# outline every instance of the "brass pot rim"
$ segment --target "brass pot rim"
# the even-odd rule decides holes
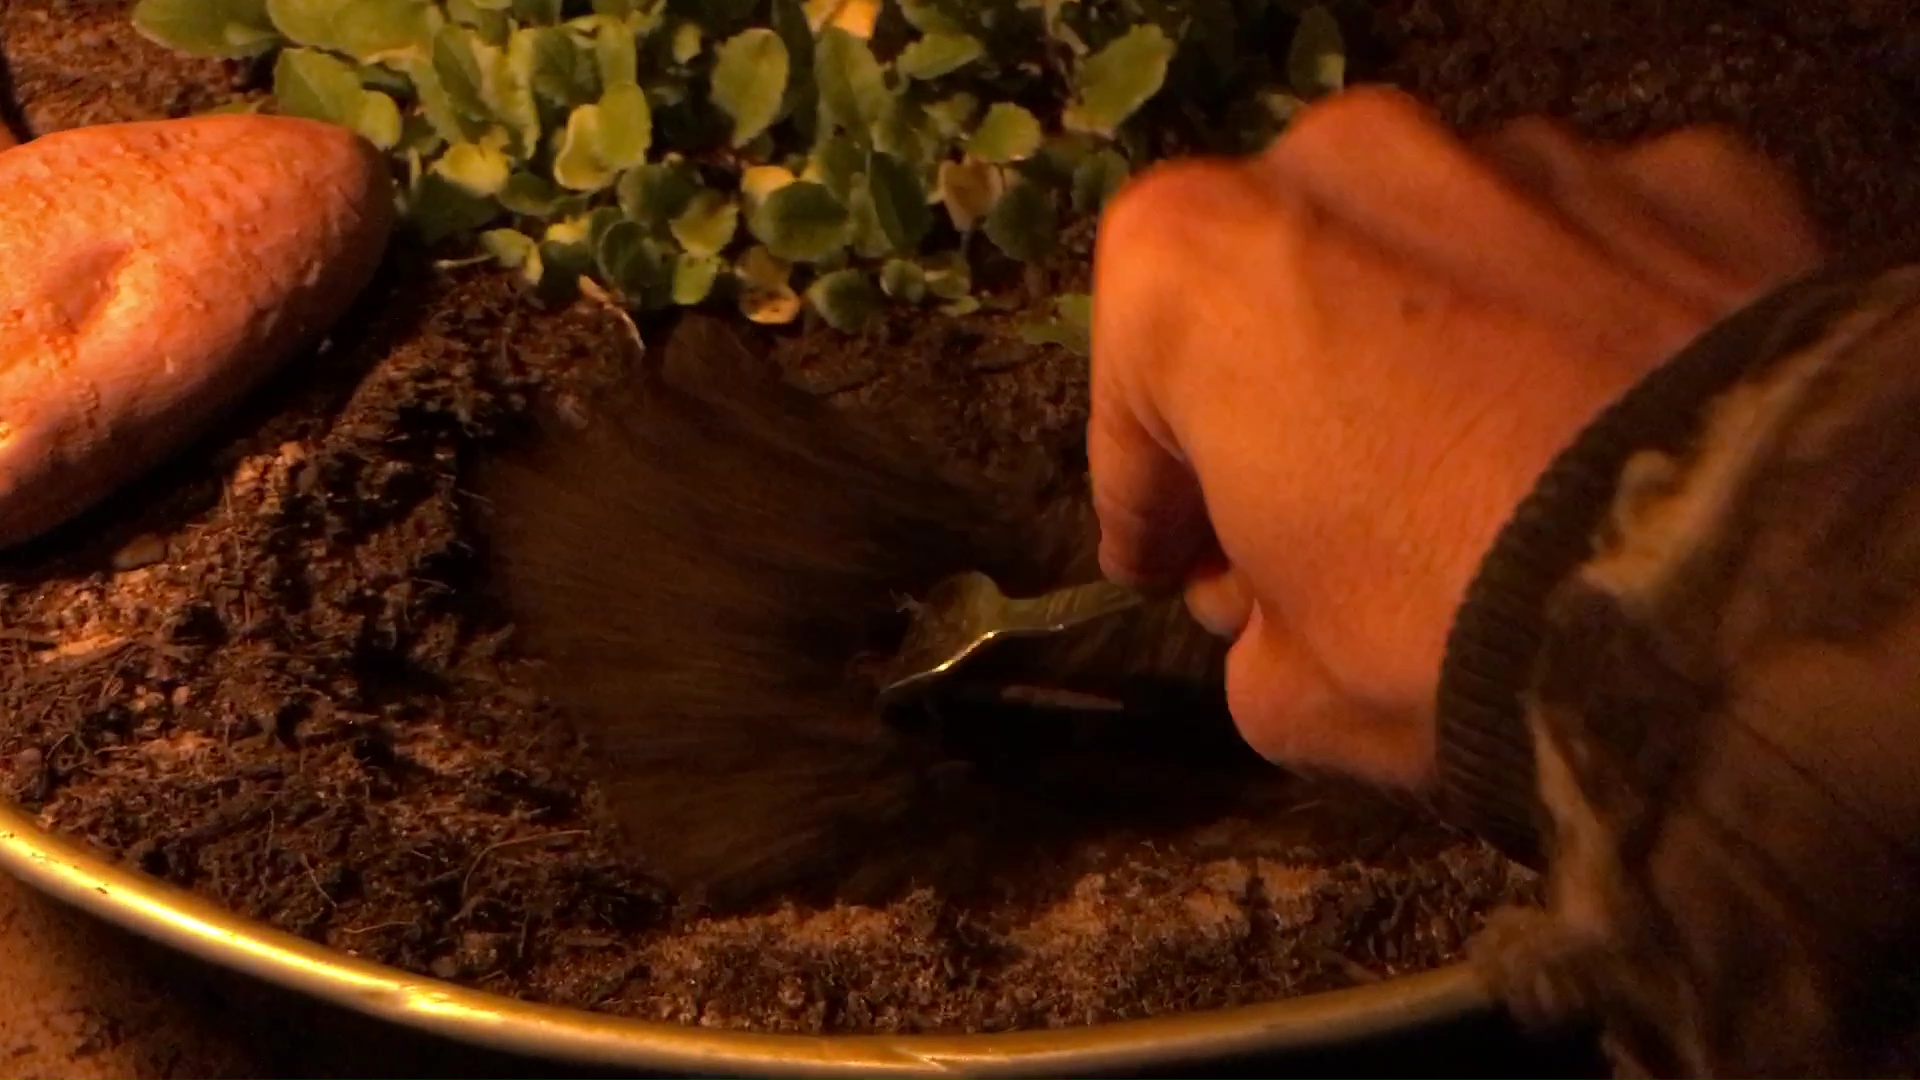
[[[243,917],[148,875],[120,866],[35,824],[12,806],[0,804],[0,868],[28,885],[130,931],[215,964],[377,1018],[474,1045],[582,1065],[714,1075],[842,1077],[1060,1075],[1175,1066],[1226,1056],[1326,1049],[1457,1020],[1490,1010],[1490,996],[1464,964],[1352,988],[1261,1004],[1081,1027],[999,1034],[820,1036],[777,1035],[702,1028],[529,1003],[372,963]]]

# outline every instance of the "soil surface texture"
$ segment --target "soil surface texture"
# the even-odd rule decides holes
[[[247,915],[359,956],[527,999],[676,1022],[788,1032],[972,1031],[1067,1025],[1264,1000],[1384,978],[1449,962],[1489,908],[1529,894],[1533,881],[1485,848],[1355,793],[1276,774],[1246,781],[1241,758],[1223,754],[1216,773],[1234,797],[1144,819],[1078,820],[1061,791],[1067,841],[1010,850],[993,877],[963,893],[920,887],[875,904],[773,901],[740,913],[687,905],[616,855],[573,734],[535,695],[484,575],[485,538],[470,487],[478,465],[526,438],[533,404],[583,397],[634,360],[629,327],[592,303],[544,311],[498,272],[440,268],[406,245],[321,353],[294,365],[212,436],[88,519],[0,562],[0,792],[53,830]],[[1796,172],[1843,253],[1876,254],[1912,244],[1920,227],[1912,148],[1920,145],[1920,20],[1903,0],[1388,0],[1355,48],[1355,74],[1405,85],[1468,127],[1544,110],[1597,134],[1628,137],[1698,120],[1731,123]],[[978,318],[901,320],[853,341],[821,328],[755,339],[770,364],[848,407],[901,414],[960,465],[1064,488],[1077,478],[1086,405],[1084,361],[1022,344],[1011,329],[1038,283],[1013,281]],[[0,51],[10,75],[8,122],[38,134],[102,121],[180,115],[260,91],[259,69],[173,57],[130,31],[122,0],[2,0]],[[671,327],[646,328],[650,348],[669,341]]]

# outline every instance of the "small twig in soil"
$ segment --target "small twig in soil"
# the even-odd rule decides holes
[[[481,851],[475,858],[462,879],[461,890],[461,897],[464,903],[472,876],[482,863],[493,853],[504,848],[530,843],[586,835],[589,830],[583,829],[572,829],[506,840],[494,843]]]
[[[48,647],[40,651],[34,658],[36,665],[65,661],[88,663],[107,658],[131,643],[131,639],[123,635],[107,634],[98,634],[62,644],[48,643]]]
[[[640,355],[644,356],[646,349],[645,341],[637,325],[622,303],[591,278],[582,275],[579,281],[580,292],[601,309],[612,314],[620,323]]]
[[[297,853],[298,857],[310,880],[319,894],[329,907],[337,907],[338,905],[325,890],[305,853]]]
[[[1334,951],[1320,947],[1316,947],[1308,950],[1315,959],[1340,969],[1354,984],[1361,985],[1379,982],[1382,976],[1353,960]]]
[[[344,936],[358,936],[384,930],[406,928],[415,924],[405,921],[389,921],[361,928],[349,928],[339,931]]]

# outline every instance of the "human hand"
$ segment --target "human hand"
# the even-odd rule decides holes
[[[1255,158],[1174,161],[1143,173],[1105,211],[1096,252],[1090,457],[1104,571],[1113,579],[1151,588],[1183,587],[1196,619],[1234,641],[1227,664],[1228,701],[1243,736],[1268,758],[1417,789],[1431,781],[1434,757],[1433,701],[1450,620],[1487,546],[1556,452],[1602,407],[1724,314],[1821,261],[1820,243],[1787,178],[1721,131],[1697,128],[1618,148],[1581,142],[1546,120],[1523,120],[1465,142],[1403,93],[1366,87],[1308,108],[1270,149]]]

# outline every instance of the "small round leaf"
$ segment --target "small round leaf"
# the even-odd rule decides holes
[[[539,295],[548,302],[564,302],[578,296],[579,280],[595,268],[592,249],[584,242],[563,243],[551,240],[543,240],[536,249],[544,273],[537,283]]]
[[[700,190],[698,180],[691,167],[680,161],[642,164],[624,173],[618,182],[617,197],[622,212],[630,219],[653,229],[661,228],[684,211],[696,193]]]
[[[394,3],[389,0],[267,0],[265,10],[274,27],[294,44],[342,53],[362,63],[383,62],[401,63],[424,52],[446,20],[439,6],[416,3]]]
[[[879,119],[872,128],[872,144],[875,149],[917,166],[929,166],[945,153],[945,147],[936,122],[919,103],[906,96],[888,98]]]
[[[876,152],[870,164],[868,185],[875,215],[893,253],[909,254],[916,250],[932,227],[933,220],[926,193],[915,170],[888,154]]]
[[[420,102],[422,113],[437,135],[448,144],[470,141],[480,136],[481,126],[460,110],[446,90],[429,56],[413,57],[406,65],[408,77]]]
[[[804,8],[810,25],[816,33],[827,27],[836,27],[862,40],[871,38],[881,7],[881,0],[804,0]]]
[[[287,39],[297,45],[320,48],[330,48],[336,45],[333,23],[335,15],[341,5],[339,0],[267,0],[266,11],[274,27]]]
[[[441,30],[434,39],[431,58],[432,71],[446,96],[448,105],[469,121],[491,121],[493,117],[480,92],[485,77],[474,44],[485,44],[475,32],[461,27],[449,25]]]
[[[878,306],[878,296],[863,270],[843,269],[824,274],[813,282],[806,292],[807,299],[829,325],[844,332],[856,332],[864,328]]]
[[[1077,215],[1096,215],[1130,175],[1130,167],[1125,158],[1110,149],[1102,149],[1081,161],[1074,171],[1072,178],[1072,209]]]
[[[751,321],[763,325],[783,325],[791,323],[798,317],[803,305],[801,298],[790,286],[782,285],[764,289],[752,287],[742,290],[739,300],[740,311]]]
[[[1030,344],[1054,344],[1065,348],[1079,356],[1088,357],[1091,351],[1091,300],[1086,294],[1069,294],[1057,298],[1055,302],[1055,318],[1022,328],[1021,337]]]
[[[478,85],[487,116],[507,126],[514,134],[516,155],[531,158],[540,145],[542,129],[539,109],[531,84],[534,62],[533,47],[536,39],[527,28],[513,31],[504,49],[475,40],[469,41],[483,76]]]
[[[620,84],[610,87],[599,103],[577,107],[570,116],[552,166],[554,179],[564,187],[579,191],[598,191],[612,184],[618,173],[643,163],[651,141],[651,116],[644,94],[636,84]]]
[[[689,254],[702,257],[715,256],[730,243],[736,232],[739,213],[737,204],[724,193],[703,189],[695,194],[683,211],[673,219],[670,226],[672,234]]]
[[[281,111],[285,114],[330,122],[353,129],[384,150],[393,148],[401,136],[401,119],[396,103],[385,94],[365,90],[356,71],[344,61],[323,52],[298,48],[284,50],[276,62],[273,88]]]
[[[528,48],[532,55],[531,84],[535,94],[554,107],[568,109],[597,100],[601,93],[601,82],[598,70],[587,50],[571,35],[555,28],[537,28],[527,31],[530,41]]]
[[[964,92],[959,92],[926,105],[923,110],[933,128],[942,138],[951,139],[957,137],[969,125],[979,109],[979,101],[974,95]]]
[[[434,164],[433,170],[468,192],[478,196],[496,196],[503,190],[511,174],[512,163],[498,147],[465,142],[453,144]]]
[[[265,0],[140,0],[131,13],[134,29],[148,39],[176,51],[198,56],[234,58],[256,56],[271,49],[280,37],[267,13]]]
[[[596,191],[615,181],[615,173],[599,160],[595,148],[599,135],[600,117],[597,105],[588,104],[574,109],[570,115],[552,165],[553,179],[564,188],[586,192]]]
[[[1039,121],[1025,108],[1011,103],[995,103],[989,108],[967,143],[966,152],[977,159],[997,163],[1010,163],[1020,161],[1032,155],[1041,145],[1042,133]]]
[[[1137,26],[1082,61],[1075,74],[1075,98],[1064,119],[1069,128],[1109,136],[1162,87],[1176,45],[1158,26],[1150,23]]]
[[[890,260],[883,265],[880,275],[881,289],[887,296],[910,303],[919,303],[927,293],[926,275],[920,266],[908,260],[895,258]]]
[[[925,35],[905,48],[895,60],[895,69],[908,78],[919,80],[931,80],[947,75],[979,59],[984,53],[984,47],[978,39],[965,33],[938,32]]]
[[[676,25],[671,38],[671,55],[677,64],[687,64],[700,55],[704,43],[703,32],[698,24],[690,20],[684,20]]]
[[[673,302],[682,306],[691,306],[703,303],[711,294],[723,263],[720,259],[710,256],[700,256],[683,253],[676,258],[673,273],[671,290]]]
[[[825,140],[815,148],[803,173],[803,178],[823,184],[839,199],[846,200],[850,198],[859,174],[865,170],[867,154],[850,139],[836,135]]]
[[[744,252],[734,268],[734,273],[747,287],[769,289],[778,286],[784,287],[789,283],[791,275],[791,263],[777,257],[763,245],[754,245]]]
[[[634,29],[622,20],[611,16],[597,16],[598,22],[594,37],[594,51],[595,63],[602,86],[637,85],[639,71],[639,55],[638,42]]]
[[[885,114],[892,100],[881,68],[866,42],[837,27],[829,27],[820,34],[816,42],[814,71],[823,118],[853,135],[856,139],[865,140],[874,126]]]
[[[567,196],[546,179],[530,172],[517,171],[510,174],[501,186],[496,197],[503,207],[512,213],[535,217],[548,217],[558,212],[560,205]]]
[[[822,185],[806,181],[796,181],[773,192],[752,213],[749,225],[752,232],[775,256],[792,261],[814,261],[835,253],[847,244],[851,236],[852,218],[846,206],[841,203]]]
[[[595,149],[599,161],[609,169],[620,171],[634,167],[644,162],[652,144],[652,113],[645,94],[637,84],[628,82],[610,85],[599,101],[600,118]]]
[[[491,200],[475,196],[435,173],[428,172],[422,174],[411,188],[406,201],[407,220],[428,245],[485,225],[498,216],[498,205]]]
[[[363,91],[352,125],[355,131],[375,146],[383,150],[392,150],[399,142],[403,133],[404,122],[396,102],[387,94],[375,91]]]
[[[451,21],[480,31],[484,39],[495,44],[504,43],[510,30],[508,19],[497,0],[446,0],[446,14]]]
[[[740,191],[749,206],[757,206],[773,193],[794,182],[796,178],[790,170],[780,166],[766,165],[749,167],[743,171],[739,184]]]
[[[1289,81],[1295,93],[1308,101],[1343,89],[1345,81],[1345,47],[1340,27],[1332,13],[1325,6],[1314,6],[1302,14],[1289,50],[1288,63]]]
[[[1000,167],[980,161],[954,162],[941,162],[937,174],[937,191],[956,228],[963,232],[970,231],[1000,200],[1005,187],[1005,179]]]
[[[984,230],[990,240],[1005,253],[1024,262],[1040,262],[1053,251],[1057,237],[1058,224],[1056,211],[1048,192],[1036,184],[1024,183],[1009,188],[987,216]]]
[[[485,231],[479,237],[480,245],[503,266],[510,269],[520,268],[537,253],[537,245],[533,238],[516,230],[503,228]]]
[[[714,104],[729,116],[733,126],[731,144],[737,148],[745,145],[770,126],[777,117],[789,78],[789,58],[786,46],[773,30],[753,27],[733,37],[720,46],[711,78],[711,97]]]
[[[658,250],[650,243],[645,227],[631,221],[620,221],[607,227],[594,246],[594,259],[605,281],[629,299],[641,299],[665,280],[669,268],[662,265]]]
[[[964,33],[963,25],[950,14],[941,0],[899,0],[902,13],[910,25],[924,33]]]
[[[941,299],[952,301],[969,297],[971,290],[970,267],[964,256],[957,252],[942,252],[923,259],[921,263],[928,292]]]

